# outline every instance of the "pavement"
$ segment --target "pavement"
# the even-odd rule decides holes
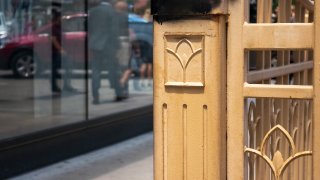
[[[73,179],[82,180],[92,179],[95,180],[153,180],[153,133],[147,133],[111,146],[106,147],[83,155],[54,164],[10,179],[15,180],[75,180]]]

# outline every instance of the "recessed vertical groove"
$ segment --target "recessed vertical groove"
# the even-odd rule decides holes
[[[168,121],[167,112],[167,104],[163,104],[162,111],[162,116],[163,138],[163,180],[168,180],[168,171],[167,173],[168,167],[168,134],[168,130],[167,119]]]
[[[202,66],[203,72],[205,69],[206,62],[205,59],[205,53],[202,53]],[[203,46],[202,52],[206,52],[205,39],[206,38],[202,37],[202,48]],[[205,73],[202,73],[202,81],[204,85],[206,84],[205,81]]]
[[[188,137],[187,130],[187,106],[185,103],[183,106],[182,119],[183,117],[183,180],[187,180],[188,179],[187,176],[187,155],[188,151],[186,150],[188,150],[187,147],[188,149],[187,142],[187,135]]]
[[[208,166],[207,159],[208,161],[207,154],[207,126],[208,120],[207,105],[204,105],[203,108],[203,178],[204,180],[208,180],[208,173],[207,166]]]
[[[187,69],[183,68],[183,81],[185,84],[186,80],[186,70]]]

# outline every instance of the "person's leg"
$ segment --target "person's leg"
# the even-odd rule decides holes
[[[147,64],[145,63],[143,63],[140,68],[140,78],[143,79],[145,78],[145,73],[147,68]]]
[[[149,63],[147,65],[147,72],[148,82],[148,86],[149,86],[153,85],[151,84],[152,80],[152,72],[153,68],[152,70],[152,65],[153,64]]]
[[[122,89],[120,83],[120,79],[121,75],[120,68],[117,64],[118,63],[114,63],[114,60],[112,64],[110,64],[112,68],[109,68],[109,75],[108,75],[110,83],[114,89],[115,91],[116,96],[115,101],[119,101],[123,99],[124,99]],[[111,61],[112,63],[112,59],[110,59]]]
[[[124,97],[123,87],[122,89],[120,82],[119,84],[120,74],[119,72],[116,72],[115,77],[115,85],[114,83],[115,87],[115,89],[116,99],[114,100],[118,101],[123,99],[127,97]]]
[[[99,59],[100,55],[98,51],[94,51],[92,55],[93,56],[90,60],[92,73],[92,80],[91,84],[92,88],[92,94],[94,103],[99,103],[99,89],[101,85],[100,79],[101,69],[101,59]]]
[[[120,80],[120,83],[122,87],[124,87],[126,83],[127,83],[130,76],[132,72],[132,70],[131,69],[127,69],[123,74]]]
[[[62,64],[65,71],[63,79],[64,80],[64,84],[63,88],[66,90],[76,90],[72,87],[71,82],[72,68],[72,64],[71,60],[67,55],[63,55],[62,58],[63,58],[62,61],[63,63]]]
[[[61,90],[58,85],[58,75],[59,77],[58,69],[60,68],[61,64],[61,60],[59,55],[53,55],[52,58],[51,75],[51,88],[53,92],[60,92]]]
[[[143,63],[140,68],[140,83],[139,83],[142,88],[144,85],[143,80],[144,82],[146,70],[147,68],[147,64],[145,63]]]

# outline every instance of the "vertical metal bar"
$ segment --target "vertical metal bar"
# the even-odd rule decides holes
[[[261,119],[257,127],[257,137],[256,141],[257,143],[261,142],[263,138],[265,133],[269,130],[270,126],[267,122],[270,122],[270,115],[269,117],[270,110],[270,100],[268,99],[257,99],[257,114],[261,116]],[[271,23],[272,9],[272,1],[270,0],[263,0],[256,2],[258,3],[257,14],[257,23]],[[271,64],[271,52],[269,51],[263,51],[261,52],[257,52],[257,69],[269,69]],[[270,173],[267,172],[271,170],[270,169],[263,160],[259,158],[255,161],[257,161],[257,169],[256,171],[257,177],[263,177],[266,179],[270,179]],[[270,84],[270,80],[265,80],[261,83],[264,84]]]
[[[228,60],[227,74],[228,72],[227,81],[228,87],[227,110],[227,115],[228,119],[227,124],[227,134],[228,138],[227,147],[227,179],[243,179],[244,171],[244,152],[243,148],[244,144],[244,101],[243,97],[244,75],[244,63],[245,55],[242,42],[242,34],[243,24],[245,20],[245,7],[249,5],[246,0],[239,0],[237,1],[229,1],[229,10],[230,14],[228,34]]]
[[[263,108],[265,112],[263,114],[263,119],[262,123],[264,124],[263,127],[262,133],[265,134],[268,132],[271,127],[270,128],[271,114],[272,105],[270,99],[265,99],[264,102]],[[264,10],[265,8],[264,21],[266,23],[271,23],[272,21],[272,9],[273,1],[271,0],[264,0]],[[264,68],[267,69],[271,68],[271,60],[272,56],[271,51],[265,51],[264,54],[264,59],[265,59],[264,63]],[[264,164],[264,171],[262,175],[267,179],[271,179],[271,172],[269,167],[267,166],[269,165]],[[269,84],[271,83],[271,79],[269,79],[265,81],[264,84]],[[269,148],[269,152],[266,153],[270,153],[270,146]]]
[[[313,129],[313,179],[315,180],[319,178],[320,176],[320,170],[319,172],[320,166],[320,130],[319,132],[320,126],[320,73],[320,1],[316,0],[315,2],[314,19],[315,30],[314,31],[314,44],[315,42],[314,49],[314,90],[313,111],[313,124],[314,122]]]
[[[162,63],[155,57],[163,57],[163,52],[155,50],[161,48],[160,39],[154,37],[154,55],[155,59],[154,64],[154,75],[153,73],[154,81],[154,115],[155,113],[154,120],[154,143],[155,141],[154,148],[154,180],[167,180],[168,174],[166,167],[168,159],[167,158],[167,150],[165,143],[167,144],[167,130],[168,132],[167,125],[167,120],[168,116],[167,109],[167,104],[162,101],[157,102],[157,97],[161,97],[161,92],[157,91],[158,85],[163,84],[161,72],[160,70],[159,73],[157,68]],[[154,28],[154,35],[158,31],[158,27],[155,23]],[[157,117],[160,113],[162,117]]]
[[[88,28],[88,17],[86,21],[85,20],[84,28],[87,35],[85,37],[85,46],[84,59],[85,77],[84,75],[85,81],[85,116],[85,120],[89,120],[90,113],[89,106],[89,70],[89,54],[88,39],[89,35]],[[88,0],[84,0],[84,11],[88,16],[89,14],[89,4]]]
[[[291,0],[289,1],[279,1],[279,23],[288,23],[290,22],[291,12]],[[282,125],[282,126],[286,128],[286,124],[288,124],[289,118],[289,101],[287,100],[277,100],[277,105],[281,110],[280,120],[278,123]],[[290,51],[286,50],[287,51],[282,51],[278,52],[278,65],[283,66],[290,64]],[[284,155],[288,157],[289,153],[286,153],[287,145],[285,139],[285,138],[281,133],[279,136],[281,139],[280,143],[280,147],[279,147],[281,152],[284,152]],[[277,83],[280,84],[288,85],[290,83],[289,80],[289,75],[287,75],[277,78]],[[287,178],[287,174],[285,173],[283,178],[285,179]]]
[[[313,134],[312,127],[312,123],[313,119],[312,114],[313,107],[312,106],[312,101],[308,101],[307,106],[307,112],[306,117],[307,115],[306,124],[306,129],[305,127],[306,135],[306,145],[305,150],[312,150],[312,132]],[[306,169],[305,171],[307,180],[312,180],[312,157],[308,157],[306,160]],[[313,69],[309,70],[308,71],[307,77],[308,75],[307,84],[309,85],[313,85]],[[308,61],[314,60],[314,50],[309,50],[309,59],[306,60]],[[313,12],[309,12],[309,22],[314,23],[314,14]]]
[[[310,119],[312,123],[312,116],[311,118],[310,113],[312,110],[312,106],[310,103],[310,101],[306,101],[305,104],[305,129],[304,127],[305,134],[304,149],[306,150],[310,150],[313,148],[310,148],[310,144],[312,145],[312,143],[310,143],[311,136],[312,136],[312,132],[310,126],[311,126],[310,121]],[[304,173],[307,180],[311,180],[312,178],[312,157],[309,157],[305,159],[304,163],[305,170],[304,168]],[[313,69],[309,70],[307,70],[306,73],[307,78],[306,79],[306,84],[308,85],[312,85],[313,73]],[[314,54],[313,50],[309,50],[308,53],[308,59],[305,60],[308,61],[315,59],[314,58]],[[310,11],[309,12],[309,17],[308,21],[309,23],[313,23],[314,21],[314,13]]]
[[[298,122],[298,126],[297,124],[298,129],[297,146],[296,146],[299,151],[302,151],[307,150],[309,149],[305,149],[304,145],[305,135],[305,126],[307,119],[305,119],[305,115],[306,109],[305,105],[306,101],[299,101],[298,111],[299,113],[298,118],[299,116]],[[298,179],[303,179],[307,177],[305,173],[306,173],[306,167],[305,162],[307,159],[308,158],[306,158],[298,159],[298,160],[299,172]],[[302,76],[300,79],[300,84],[303,85],[308,85],[308,70],[303,70],[305,71],[301,72]],[[308,61],[309,57],[309,50],[304,50],[303,53],[303,58],[302,56],[301,62],[305,62]],[[303,11],[303,21],[304,23],[308,23],[309,21],[309,19],[304,18],[305,16],[305,11]]]
[[[301,122],[301,120],[304,121],[301,118],[303,113],[302,112],[304,107],[303,106],[303,102],[299,101],[297,105],[297,112],[295,115],[299,117],[297,118],[293,118],[291,123],[293,123],[293,128],[289,129],[291,130],[289,131],[293,133],[293,129],[296,128],[298,128],[298,134],[293,137],[299,141],[296,141],[298,149],[299,149],[301,139],[299,138],[303,137],[303,134],[301,132],[302,129],[301,129],[299,121]],[[303,7],[301,6],[300,2],[295,2],[297,3],[295,9],[296,7],[296,22],[304,23],[304,17],[305,11]],[[294,61],[295,63],[299,63],[303,62],[303,59],[302,54],[305,52],[300,50],[294,52]],[[294,84],[301,85],[303,84],[303,73],[299,72],[294,74]],[[293,178],[299,178],[297,177],[300,173],[298,175],[297,167],[296,163],[292,166],[294,167],[290,167],[290,171],[293,176]],[[299,163],[298,165],[300,166],[300,163],[298,159],[297,161]]]

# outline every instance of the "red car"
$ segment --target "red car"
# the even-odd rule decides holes
[[[23,35],[12,38],[10,40],[4,47],[0,47],[0,69],[7,70],[12,70],[15,76],[21,78],[28,78],[33,76],[37,72],[44,71],[50,67],[51,61],[51,51],[50,32],[52,24],[49,24],[40,28],[28,35]],[[87,14],[74,14],[67,16],[63,16],[62,24],[63,38],[62,44],[68,55],[73,62],[74,68],[84,69],[85,60],[85,44],[86,34],[85,27]],[[128,18],[129,28],[133,30],[135,37],[134,41],[143,42],[152,49],[153,35],[153,30],[152,23],[148,22],[136,15],[132,14],[128,14]]]
[[[45,70],[51,62],[51,52],[50,31],[52,24],[49,24],[41,28],[30,34],[26,35],[22,35],[15,37],[11,38],[9,42],[5,46],[0,49],[0,69],[11,69],[16,77],[24,78],[28,78],[33,76],[37,71]],[[86,37],[85,26],[86,14],[75,14],[77,15],[63,16],[62,24],[63,38],[62,44],[66,50],[70,58],[75,61],[74,64],[83,65],[85,61],[85,35]]]

